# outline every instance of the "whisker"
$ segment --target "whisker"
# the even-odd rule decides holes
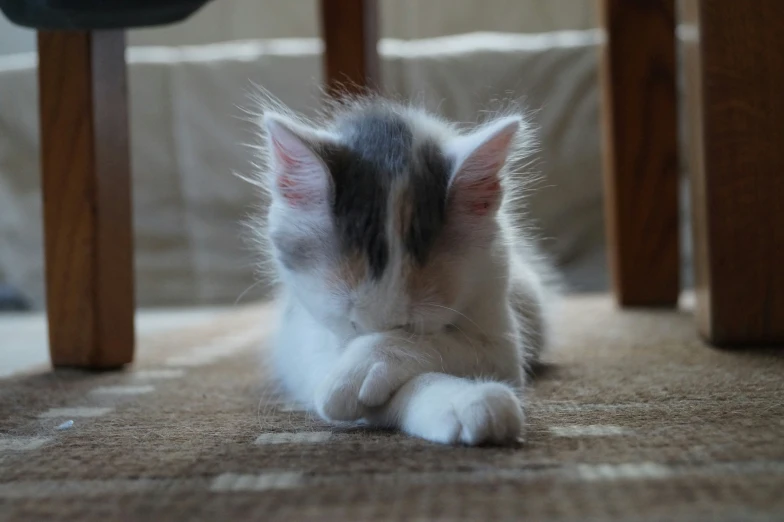
[[[415,344],[415,340],[414,342],[411,337],[407,339],[401,336],[397,336],[386,334],[385,335],[390,338],[406,342],[410,344]]]
[[[469,337],[461,328],[456,325],[451,325],[455,328],[462,334],[473,350],[475,354],[477,369],[480,365],[479,360],[479,352]]]
[[[428,303],[423,305],[426,306],[436,307],[448,310],[453,312],[463,317],[467,320],[478,329],[481,333],[487,337],[490,337],[475,321],[465,314],[459,311],[452,308],[441,305]]]
[[[260,396],[257,408],[257,419],[259,427],[262,432],[266,431],[265,422],[273,411],[275,410],[280,399],[280,395],[276,383],[272,381],[268,381],[260,391]]]
[[[235,307],[245,295],[260,284],[264,283],[262,282],[264,281],[260,280],[253,283],[238,296],[234,303]]]

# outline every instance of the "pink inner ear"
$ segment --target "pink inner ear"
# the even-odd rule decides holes
[[[454,187],[454,197],[460,211],[473,215],[479,216],[483,216],[496,209],[500,201],[501,195],[501,185],[497,175],[491,175],[476,179],[468,179],[456,180]]]
[[[302,185],[297,178],[297,173],[300,169],[300,163],[289,150],[287,150],[279,140],[272,138],[272,143],[279,171],[277,178],[277,187],[280,194],[288,202],[293,206],[299,206],[308,203],[307,191],[303,189]]]
[[[506,162],[509,148],[520,123],[516,118],[503,122],[483,135],[477,136],[478,143],[473,150],[458,168],[453,181],[453,196],[461,212],[476,216],[483,216],[497,209],[501,202],[502,192],[500,173]]]
[[[502,167],[505,150],[496,150],[496,144],[491,141],[484,144],[469,157],[465,161],[456,175],[454,186],[455,196],[462,211],[477,216],[483,216],[498,208],[501,198],[501,186],[499,174]]]
[[[275,127],[270,127],[270,143],[275,159],[276,179],[276,187],[279,194],[290,206],[300,208],[313,207],[324,200],[326,188],[324,166],[306,144],[290,130],[275,123]]]
[[[475,188],[474,197],[475,199],[470,209],[472,213],[480,216],[488,213],[497,203],[500,196],[500,182],[494,178],[488,178],[482,180]]]
[[[308,202],[306,195],[299,190],[295,180],[285,175],[281,175],[277,181],[277,186],[281,196],[289,202],[292,206],[296,206],[304,204]]]

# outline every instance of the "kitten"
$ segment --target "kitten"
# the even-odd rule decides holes
[[[408,434],[441,443],[481,444],[510,442],[521,438],[524,422],[523,397],[527,366],[537,357],[548,338],[549,307],[552,296],[547,271],[525,234],[511,225],[510,207],[521,183],[512,176],[510,165],[530,152],[531,134],[521,115],[505,115],[466,131],[418,109],[377,98],[362,98],[338,104],[324,121],[309,122],[286,111],[264,111],[261,124],[264,140],[260,183],[267,187],[270,199],[265,228],[266,240],[282,291],[283,312],[273,347],[273,369],[287,393],[328,421],[362,421],[371,425],[396,428]]]

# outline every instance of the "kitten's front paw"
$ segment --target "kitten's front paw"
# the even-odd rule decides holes
[[[342,356],[336,369],[327,376],[316,391],[315,404],[317,412],[324,419],[335,421],[355,421],[365,416],[368,408],[380,406],[389,400],[393,393],[409,379],[413,376],[414,368],[405,358],[401,358],[401,352],[396,345],[399,339],[383,334],[373,334],[358,338],[351,342]]]
[[[435,442],[450,444],[460,443],[468,445],[493,444],[500,444],[518,441],[522,435],[524,423],[524,414],[520,402],[511,389],[503,384],[489,382],[477,384],[454,397],[450,404],[438,415],[432,415],[430,422],[432,427],[424,434],[426,438]]]

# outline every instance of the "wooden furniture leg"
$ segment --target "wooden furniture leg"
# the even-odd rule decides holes
[[[320,5],[321,11],[322,31],[325,47],[324,59],[327,88],[330,93],[343,92],[361,92],[368,88],[377,88],[380,82],[380,67],[377,49],[378,35],[378,11],[377,0],[321,0]]]
[[[601,8],[606,37],[602,55],[603,123],[605,158],[605,209],[609,259],[616,299],[621,306],[675,306],[679,293],[679,254],[676,72],[674,0],[602,0]]]
[[[42,31],[38,33],[41,149],[48,321],[51,360],[54,365],[98,369],[118,367],[132,361],[134,344],[134,302],[132,230],[124,33],[119,31]]]
[[[707,340],[717,345],[784,344],[784,52],[784,3],[779,0],[755,0],[751,3],[720,0],[689,0],[682,3],[682,17],[685,23],[685,58],[687,82],[687,105],[690,110],[691,162],[698,330]]]

